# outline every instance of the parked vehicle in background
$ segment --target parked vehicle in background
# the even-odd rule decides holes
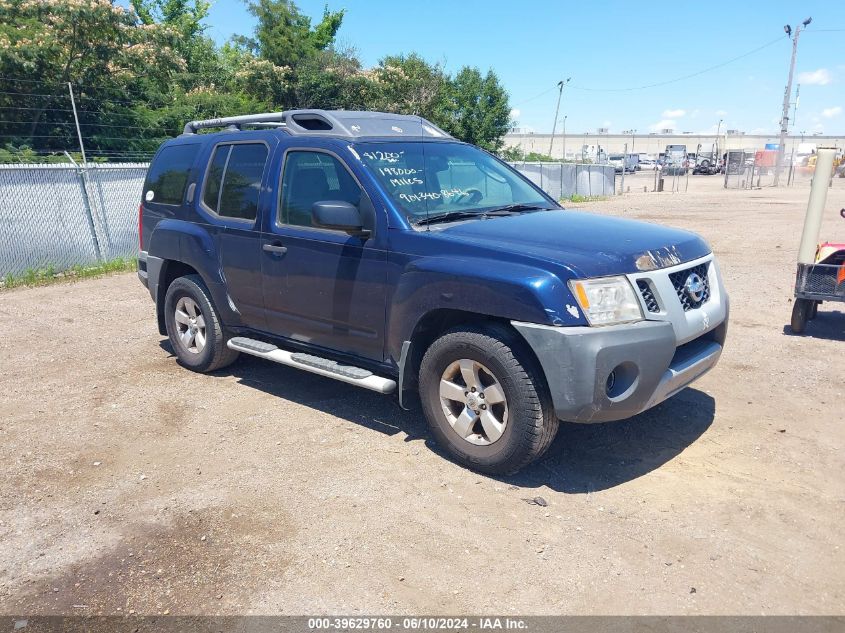
[[[458,141],[421,117],[370,112],[301,110],[190,122],[182,135],[163,144],[151,162],[139,210],[139,277],[154,301],[158,326],[182,366],[197,372],[220,370],[244,353],[384,394],[397,393],[402,408],[417,394],[435,440],[460,463],[486,473],[512,473],[544,454],[556,434],[559,420],[590,423],[628,418],[667,399],[713,367],[720,357],[727,332],[728,298],[711,248],[696,234],[653,224],[564,210],[551,197],[505,163],[481,149]],[[281,431],[298,420],[277,420]]]
[[[685,145],[667,145],[664,155],[664,161],[662,171],[664,175],[681,175],[686,174],[689,165],[689,161]]]
[[[626,160],[624,154],[609,154],[607,158],[609,164],[613,166],[616,173],[621,173],[626,166]]]
[[[648,158],[640,158],[638,165],[639,170],[654,170],[658,167],[655,160]]]
[[[712,175],[720,172],[721,168],[721,163],[718,157],[718,152],[713,152],[711,153],[699,153],[693,170],[693,174],[697,174]]]

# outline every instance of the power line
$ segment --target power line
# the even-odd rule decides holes
[[[69,96],[66,94],[62,95],[62,94],[33,93],[21,92],[16,92],[0,91],[0,94],[24,97],[39,97],[62,98],[66,98]]]
[[[529,98],[518,103],[513,106],[514,107],[520,106],[532,101],[545,95],[557,89],[557,83],[554,86],[538,94],[533,97]]]
[[[118,140],[127,142],[138,141],[157,141],[171,138],[170,136],[166,136],[139,138],[117,137],[107,137],[93,134],[86,138],[88,138],[93,141],[104,140]],[[56,135],[39,135],[17,134],[0,134],[0,138],[8,138],[31,139],[35,138],[56,139],[61,139],[65,140],[68,136]],[[68,134],[73,135],[70,131]]]
[[[702,70],[669,80],[640,86],[620,88],[601,88],[585,87],[571,84],[571,88],[586,91],[611,92],[619,92],[640,90],[667,85],[695,77],[700,75],[725,66],[756,53],[783,40],[783,35],[777,38],[752,50],[737,56],[724,62],[708,67]]]

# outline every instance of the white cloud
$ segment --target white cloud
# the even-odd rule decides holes
[[[837,116],[842,113],[842,107],[838,106],[835,106],[822,110],[822,116],[826,118],[832,118]]]
[[[522,112],[518,109],[515,108],[510,110],[510,117],[513,121],[514,120],[518,119],[521,113]]]
[[[607,120],[606,119],[603,123],[602,127],[609,128],[610,128],[611,124],[611,121]]]
[[[715,115],[718,116],[722,117],[727,115],[728,114],[727,111],[723,110],[720,109],[715,112]]]
[[[798,83],[806,85],[826,85],[832,82],[831,74],[826,68],[821,68],[817,70],[799,73],[797,77]]]
[[[686,112],[684,109],[668,109],[663,111],[662,116],[667,119],[674,119],[679,118],[685,116]]]
[[[651,125],[650,128],[653,131],[659,132],[663,129],[675,129],[677,122],[672,119],[667,118],[659,121]]]

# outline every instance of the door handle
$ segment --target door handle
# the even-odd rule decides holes
[[[275,244],[264,244],[262,248],[265,251],[275,255],[281,255],[287,252],[287,248],[277,243]]]

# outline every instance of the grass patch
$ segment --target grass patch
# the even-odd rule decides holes
[[[0,282],[0,289],[6,289],[25,286],[29,287],[46,285],[56,283],[103,276],[114,273],[133,271],[137,269],[137,258],[125,258],[119,257],[99,264],[88,266],[76,265],[58,272],[53,265],[38,269],[28,269],[19,275],[7,274]]]
[[[573,203],[595,202],[599,201],[603,201],[607,200],[607,196],[585,196],[580,194],[574,193],[568,197],[561,200],[562,203],[568,202]]]

